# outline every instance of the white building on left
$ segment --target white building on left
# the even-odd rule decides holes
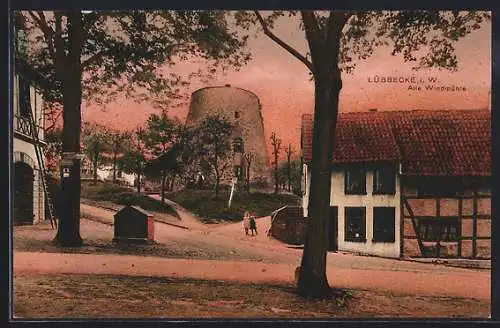
[[[30,68],[22,58],[27,49],[27,45],[22,16],[17,14],[14,21],[14,63],[11,76],[13,114],[12,121],[13,143],[13,221],[13,225],[32,224],[45,220],[45,198],[42,181],[42,175],[36,154],[36,145],[42,149],[46,144],[44,140],[44,123],[43,100],[40,89],[36,86],[40,80],[40,76]],[[34,122],[30,121],[32,114]]]

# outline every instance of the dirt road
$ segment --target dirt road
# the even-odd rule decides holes
[[[14,271],[15,275],[71,273],[86,274],[107,274],[133,276],[179,277],[213,280],[253,282],[293,282],[294,265],[288,264],[277,264],[249,262],[179,259],[121,255],[67,254],[24,252],[15,252],[14,257]],[[395,271],[367,270],[333,268],[329,265],[328,274],[331,286],[345,288],[381,290],[419,295],[450,296],[481,299],[489,299],[489,280],[486,273],[480,276],[475,272],[456,272],[450,276],[431,273],[422,273]]]
[[[157,242],[181,247],[201,249],[218,254],[231,253],[236,260],[174,259],[168,258],[108,254],[103,255],[89,254],[70,254],[14,251],[14,275],[22,275],[49,273],[76,273],[199,278],[204,279],[262,282],[293,282],[294,269],[300,262],[302,250],[290,248],[283,244],[266,236],[265,232],[270,226],[270,217],[258,218],[257,222],[260,233],[256,236],[244,236],[241,223],[218,225],[203,225],[186,211],[180,214],[182,224],[188,226],[189,230],[155,222],[155,238]],[[384,290],[419,295],[434,295],[486,299],[490,299],[490,271],[474,270],[397,260],[338,253],[329,253],[327,259],[328,275],[331,286],[348,288]],[[114,212],[82,204],[82,216],[98,218],[99,222],[82,220],[82,237],[87,240],[92,239],[111,240],[113,236],[112,220]],[[30,236],[30,227],[14,230],[17,235],[26,234],[25,238],[41,238],[39,234]]]

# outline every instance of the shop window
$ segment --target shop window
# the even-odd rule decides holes
[[[345,241],[358,242],[366,242],[366,211],[365,207],[345,207]]]
[[[384,242],[391,243],[395,242],[395,207],[373,207],[373,223],[374,229],[373,242]]]

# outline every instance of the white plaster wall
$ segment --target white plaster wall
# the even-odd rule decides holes
[[[45,197],[42,182],[42,177],[38,166],[35,147],[34,144],[25,141],[14,137],[13,140],[13,152],[20,152],[24,153],[34,161],[36,167],[33,167],[34,173],[33,195],[34,199],[33,206],[34,219],[34,223],[45,220]],[[44,130],[43,99],[41,95],[34,86],[30,86],[30,91],[31,109],[36,121],[40,128],[38,131],[38,136],[40,140],[44,140]],[[16,73],[13,80],[13,109],[14,115],[19,115],[19,77]],[[16,126],[14,116],[14,129]]]
[[[36,153],[34,145],[23,140],[13,137],[13,152],[21,152],[25,154],[31,158],[35,164],[35,167],[31,167],[34,171],[33,192],[33,204],[34,223],[45,220],[45,196],[43,192],[43,187],[41,179],[41,175],[39,169],[37,161]]]
[[[396,191],[394,195],[373,195],[373,171],[367,171],[366,178],[366,195],[344,195],[344,171],[336,171],[331,173],[331,186],[330,205],[338,207],[338,249],[344,251],[357,252],[387,257],[400,257],[400,226],[401,222],[400,215],[400,183],[399,174],[396,178]],[[372,242],[373,236],[373,207],[395,207],[395,243]],[[344,240],[345,207],[366,207],[366,242],[348,242]],[[306,191],[302,199],[304,215],[307,218],[308,210],[308,203],[310,184],[310,173],[308,173]]]

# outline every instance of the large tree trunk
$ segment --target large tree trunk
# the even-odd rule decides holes
[[[62,143],[62,151],[80,153],[81,102],[82,92],[81,79],[82,75],[81,58],[81,47],[83,35],[81,16],[80,12],[73,12],[68,15],[68,24],[70,44],[69,43],[70,50],[67,58],[61,58],[64,47],[60,41],[57,51],[59,54],[59,60],[57,64],[59,65],[58,76],[63,86],[63,120]],[[78,246],[82,245],[82,239],[80,235],[80,190],[81,186],[80,175],[80,160],[73,159],[72,175],[68,178],[61,179],[61,200],[62,208],[58,226],[58,231],[55,239],[56,243],[62,246]]]
[[[327,238],[326,224],[329,217],[331,178],[331,172],[334,137],[338,108],[339,94],[341,87],[340,70],[335,77],[315,77],[315,106],[311,170],[311,181],[310,185],[306,241],[304,247],[298,282],[298,292],[302,295],[314,297],[321,297],[326,295],[330,290],[327,279],[326,272]]]

